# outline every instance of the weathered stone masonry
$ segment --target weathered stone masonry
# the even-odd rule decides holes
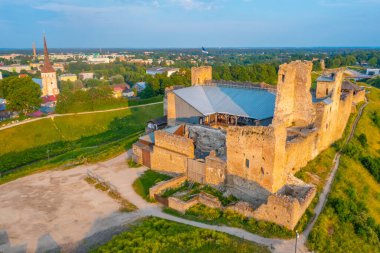
[[[324,73],[324,78],[317,82],[317,88],[314,100],[310,91],[312,62],[297,61],[281,65],[279,69],[275,109],[272,122],[269,126],[229,126],[219,130],[201,125],[183,125],[183,133],[170,133],[163,130],[154,132],[155,140],[151,154],[151,169],[181,174],[189,180],[225,189],[245,202],[240,202],[233,206],[225,207],[256,219],[270,221],[284,226],[290,229],[294,228],[316,194],[316,188],[297,179],[293,175],[321,152],[342,136],[352,109],[353,102],[357,103],[364,99],[364,92],[358,91],[354,96],[352,91],[342,90],[343,71],[340,69]],[[168,121],[173,125],[180,122],[182,117],[200,116],[197,111],[170,91],[167,92],[167,109]],[[207,85],[211,80],[212,67],[192,68],[192,85]],[[199,202],[196,198],[186,202],[174,198],[169,198],[169,205],[181,212]],[[134,148],[135,159],[139,161],[140,151]],[[176,115],[179,110],[187,115]]]

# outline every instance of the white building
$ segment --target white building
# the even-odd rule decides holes
[[[179,71],[179,68],[160,67],[155,67],[146,70],[146,74],[154,76],[154,75],[159,74],[167,73],[167,77],[169,77],[173,74]]]
[[[89,56],[87,60],[88,63],[93,64],[109,63],[111,62],[111,59],[106,57],[93,56]],[[114,60],[114,59],[112,60],[113,62]]]
[[[79,79],[84,80],[89,79],[93,79],[94,77],[94,73],[92,72],[83,72],[79,74]]]
[[[0,65],[0,70],[4,70],[4,71],[20,73],[23,70],[30,71],[31,69],[32,68],[28,65],[23,65],[13,64],[15,65],[1,66]]]
[[[367,69],[366,71],[366,75],[373,76],[375,76],[380,75],[380,69]]]

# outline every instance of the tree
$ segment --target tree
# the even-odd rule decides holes
[[[371,57],[373,58],[369,59],[368,64],[371,66],[376,66],[378,62],[377,58],[375,57]]]
[[[42,94],[41,90],[38,84],[35,83],[30,77],[26,77],[18,78],[11,77],[11,80],[5,82],[7,86],[4,98],[5,97],[7,101],[7,108],[12,111],[17,111],[26,114],[35,110],[39,107],[42,102],[41,96]],[[5,79],[1,82],[4,83]]]

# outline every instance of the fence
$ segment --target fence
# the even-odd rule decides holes
[[[90,170],[87,170],[87,176],[95,180],[99,183],[106,187],[108,187],[110,190],[111,191],[115,193],[119,193],[116,186],[114,186],[111,182],[107,181],[102,177],[94,172]]]

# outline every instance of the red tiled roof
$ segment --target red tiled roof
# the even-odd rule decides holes
[[[52,95],[49,95],[41,98],[43,98],[43,102],[45,103],[52,102],[58,101],[57,100],[56,96]]]

